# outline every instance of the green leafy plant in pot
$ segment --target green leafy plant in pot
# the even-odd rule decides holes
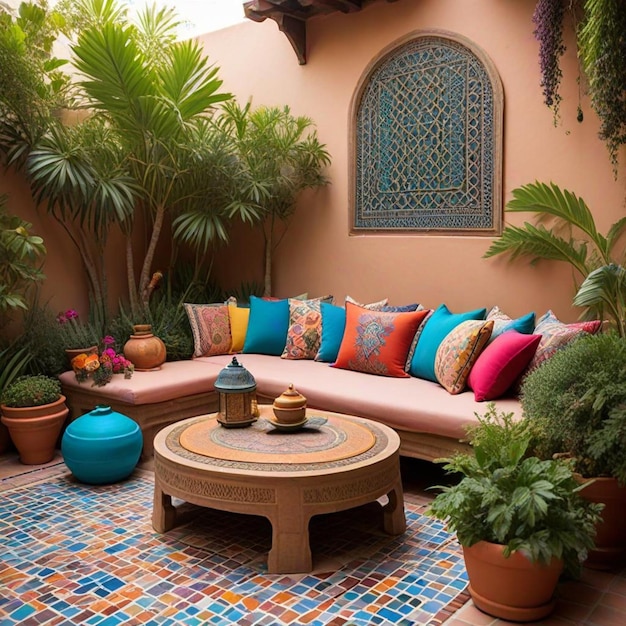
[[[21,462],[27,464],[42,464],[51,460],[54,455],[56,444],[69,411],[65,403],[66,398],[61,392],[61,386],[58,380],[42,375],[27,375],[19,377],[3,391],[0,405],[1,421],[8,428],[11,438],[19,453]]]
[[[599,525],[595,549],[591,551],[587,565],[598,568],[608,568],[626,560],[626,537],[623,530],[626,525],[626,409],[626,339],[614,331],[594,335],[584,336],[557,353],[540,367],[527,376],[522,387],[520,398],[524,415],[531,426],[533,452],[542,458],[563,455],[570,457],[582,480],[594,479],[583,492],[583,496],[605,503],[603,522]]]
[[[469,430],[469,440],[472,450],[441,460],[447,473],[461,476],[459,483],[442,487],[428,509],[430,515],[446,522],[449,529],[455,532],[462,547],[470,584],[469,591],[477,607],[487,613],[507,620],[524,622],[542,619],[554,609],[554,590],[563,571],[571,575],[579,574],[581,564],[591,547],[601,505],[586,501],[577,493],[584,488],[575,478],[569,461],[553,459],[544,460],[528,455],[530,436],[528,425],[524,420],[516,421],[513,414],[497,413],[493,404],[482,417],[477,415],[479,422]]]

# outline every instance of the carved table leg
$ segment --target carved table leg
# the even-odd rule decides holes
[[[164,493],[161,489],[158,480],[155,478],[152,524],[153,528],[160,533],[166,532],[174,527],[176,522],[176,510],[172,503],[171,496]]]
[[[309,524],[310,516],[304,513],[301,508],[295,504],[300,498],[294,499],[293,493],[290,497],[285,494],[278,501],[277,514],[269,518],[272,525],[272,546],[268,556],[268,573],[287,573],[310,572],[312,568],[312,558],[309,539]]]
[[[402,483],[399,477],[392,490],[387,494],[389,501],[385,506],[383,510],[384,514],[383,521],[384,530],[389,534],[394,535],[398,535],[404,533],[406,529],[406,521],[404,509],[404,505]]]

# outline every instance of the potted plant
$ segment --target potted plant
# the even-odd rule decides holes
[[[626,558],[626,537],[623,530],[626,525],[626,411],[626,339],[614,331],[594,335],[584,336],[557,353],[539,368],[528,375],[523,384],[520,398],[524,415],[532,427],[532,450],[542,458],[549,458],[556,454],[566,455],[572,458],[575,469],[583,479],[594,479],[582,495],[606,503],[602,515],[603,523],[599,526],[595,549],[591,551],[587,565],[598,568],[610,567]]]
[[[461,477],[460,481],[450,486],[443,486],[429,507],[428,514],[446,522],[450,530],[455,531],[462,547],[469,580],[469,591],[476,606],[488,614],[511,621],[535,621],[548,615],[554,607],[553,595],[562,571],[576,576],[588,549],[592,547],[595,528],[601,506],[584,500],[578,493],[583,487],[576,480],[568,461],[554,459],[544,460],[528,455],[530,436],[528,425],[524,420],[515,421],[512,414],[497,414],[492,404],[484,416],[477,416],[479,423],[468,432],[473,452],[460,453],[442,461],[447,472]]]
[[[59,313],[56,318],[63,341],[64,347],[70,359],[79,354],[85,352],[89,354],[97,352],[99,340],[98,334],[89,323],[83,324],[79,319],[79,315],[77,311],[73,309],[69,309]]]
[[[65,403],[66,398],[61,392],[61,386],[58,380],[42,375],[25,375],[19,377],[2,392],[0,408],[2,423],[8,428],[11,438],[19,453],[21,462],[25,464],[41,464],[50,461],[53,457],[58,438],[69,411]]]

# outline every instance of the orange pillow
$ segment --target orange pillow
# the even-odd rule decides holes
[[[392,377],[408,377],[405,368],[406,360],[410,346],[418,327],[429,311],[425,310],[410,312],[390,312],[374,311],[346,302],[346,325],[336,362],[333,367]]]

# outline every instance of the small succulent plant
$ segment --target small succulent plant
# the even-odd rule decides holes
[[[45,405],[57,401],[61,396],[61,384],[57,379],[42,375],[25,375],[18,378],[3,391],[2,398],[2,403],[8,407],[19,408]]]

